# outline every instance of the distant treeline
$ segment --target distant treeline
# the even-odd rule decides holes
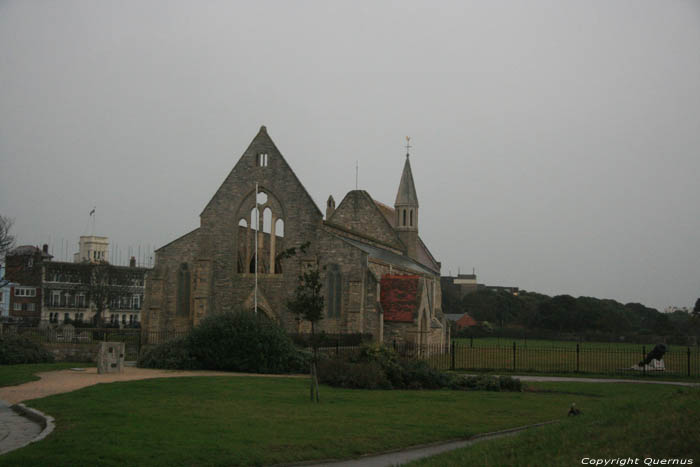
[[[485,327],[509,328],[513,327],[554,332],[565,334],[581,334],[600,333],[620,335],[697,336],[700,332],[700,319],[685,311],[676,311],[672,313],[663,313],[638,303],[623,304],[614,300],[589,297],[581,297],[575,298],[569,295],[558,295],[553,297],[533,292],[521,291],[518,296],[502,291],[480,290],[466,295],[461,300],[448,296],[443,296],[443,313],[468,313],[477,321],[490,323]]]

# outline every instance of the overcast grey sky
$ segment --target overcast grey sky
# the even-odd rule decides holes
[[[5,1],[0,3],[0,214],[13,217],[18,244],[52,242],[55,256],[67,240],[76,252],[78,235],[85,234],[90,209],[97,205],[97,231],[126,251],[127,245],[162,245],[198,226],[199,214],[263,123],[322,211],[329,193],[338,201],[355,185],[355,161],[359,161],[360,187],[387,204],[393,204],[404,161],[404,136],[412,136],[412,165],[421,207],[421,234],[446,273],[476,269],[481,283],[516,286],[549,294],[565,293],[640,302],[656,307],[692,305],[700,292],[700,2],[696,1],[553,1],[414,2],[264,1],[244,2],[184,1]]]

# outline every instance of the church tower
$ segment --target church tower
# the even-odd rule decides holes
[[[410,147],[407,143],[407,150],[406,159],[395,202],[395,227],[401,240],[406,246],[408,256],[415,260],[418,243],[418,211],[419,205],[409,159],[408,149]]]

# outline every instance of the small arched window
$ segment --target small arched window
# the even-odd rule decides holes
[[[405,226],[406,226],[406,209],[403,209],[403,221],[402,225]]]
[[[278,219],[277,220],[275,224],[275,232],[276,236],[280,237],[284,237],[284,222],[282,218]]]
[[[413,211],[411,208],[410,213],[410,224],[408,225],[413,226]]]
[[[272,210],[268,207],[264,209],[263,214],[263,232],[268,234],[271,233],[272,215]]]
[[[259,212],[255,207],[251,209],[251,216],[250,214],[251,220],[250,224],[252,230],[258,230],[259,220]]]

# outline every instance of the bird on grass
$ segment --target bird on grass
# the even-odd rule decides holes
[[[576,416],[582,413],[581,412],[576,406],[576,403],[572,403],[568,413],[568,416]]]

